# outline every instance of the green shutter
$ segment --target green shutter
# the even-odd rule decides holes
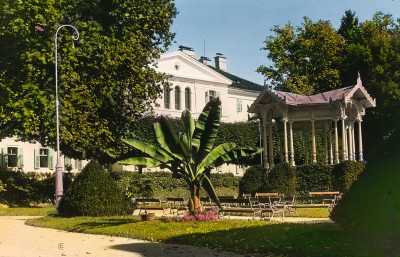
[[[215,96],[218,97],[220,96],[220,92],[218,91],[217,90]]]
[[[209,92],[207,90],[205,93],[205,103],[206,105],[209,101],[209,96],[208,98],[209,94],[208,96]]]
[[[49,163],[48,161],[49,167],[49,169],[52,170],[54,169],[53,164],[53,151],[54,150],[50,149],[48,151],[48,157]]]
[[[3,168],[7,168],[8,164],[7,148],[6,147],[2,149],[2,166]]]
[[[24,167],[23,156],[23,148],[18,148],[18,168],[22,168],[21,169]]]
[[[40,149],[34,149],[34,169],[39,169],[40,165]]]

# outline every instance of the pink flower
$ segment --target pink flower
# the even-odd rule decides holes
[[[35,27],[36,30],[43,32],[44,30],[44,29],[37,25]]]

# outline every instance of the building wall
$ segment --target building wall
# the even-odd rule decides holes
[[[0,141],[0,168],[12,171],[19,171],[28,172],[53,173],[55,170],[57,159],[57,155],[55,151],[48,147],[44,147],[40,144],[36,142],[23,142],[14,137],[10,138],[6,138]],[[66,172],[66,165],[70,164],[72,168],[71,172],[78,172],[87,164],[87,160],[77,160],[68,158],[61,155],[60,157],[60,161]],[[17,162],[14,166],[11,160],[13,154],[9,152],[10,148],[16,149],[16,154]],[[43,152],[47,153],[47,158],[44,156],[40,157],[41,150],[46,150]]]

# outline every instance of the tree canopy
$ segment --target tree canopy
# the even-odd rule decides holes
[[[80,33],[80,40],[72,41],[73,30],[64,27],[58,32],[59,76],[59,94],[61,110],[61,149],[64,154],[77,158],[95,158],[102,162],[108,162],[121,151],[120,138],[140,114],[150,109],[156,98],[160,96],[163,86],[168,86],[165,75],[155,72],[153,62],[172,42],[174,34],[170,32],[170,26],[176,14],[175,6],[172,0],[128,0],[124,1],[110,0],[77,1],[55,0],[46,1],[24,0],[3,0],[0,12],[0,46],[2,50],[0,57],[0,137],[15,135],[25,140],[36,140],[45,145],[55,146],[55,112],[54,103],[55,95],[54,40],[56,29],[62,24],[70,24],[76,27]]]
[[[377,107],[368,111],[363,123],[363,134],[366,149],[370,151],[374,149],[392,134],[394,130],[400,128],[400,114],[397,110],[400,106],[400,38],[399,20],[395,21],[390,14],[375,13],[372,19],[359,23],[356,13],[348,10],[341,20],[341,27],[336,31],[328,21],[312,22],[309,18],[304,18],[304,23],[300,26],[294,28],[289,24],[282,28],[277,26],[271,29],[274,34],[266,39],[264,49],[268,51],[268,57],[273,61],[273,65],[269,67],[261,66],[257,70],[264,75],[276,89],[309,95],[343,87],[355,85],[358,73],[360,73],[363,85],[367,90],[377,101]]]

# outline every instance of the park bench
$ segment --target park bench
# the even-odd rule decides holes
[[[162,210],[163,212],[164,213],[169,207],[164,204],[160,199],[161,198],[137,198],[135,201],[136,204],[139,209],[139,214],[141,214],[143,209],[146,213],[149,210]]]
[[[253,205],[253,204],[250,198],[222,198],[220,199],[219,199],[222,206],[222,207],[219,211],[220,216],[226,215],[224,214],[228,212],[230,217],[230,213],[252,213],[254,218],[257,213],[261,214],[262,210],[260,205],[259,204]]]
[[[320,200],[322,200],[322,204],[325,204],[327,201],[330,206],[336,199],[340,194],[340,192],[338,191],[333,191],[331,192],[309,192],[309,196],[311,197],[311,203],[317,198]]]
[[[187,212],[188,210],[187,201],[182,197],[167,197],[167,202],[170,208],[170,213],[174,214],[178,214],[180,212]]]

